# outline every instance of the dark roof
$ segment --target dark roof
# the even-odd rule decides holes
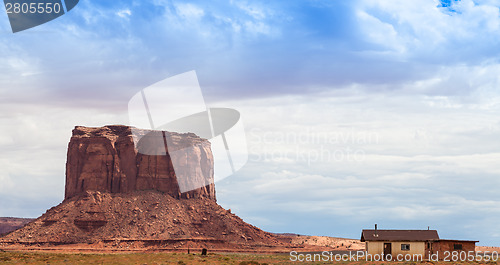
[[[362,230],[361,239],[362,242],[367,241],[417,241],[440,240],[438,235],[437,230],[377,230],[376,234],[374,230]]]

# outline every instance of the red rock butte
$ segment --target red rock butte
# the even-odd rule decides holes
[[[96,128],[76,126],[74,130],[68,147],[66,171],[65,200],[88,191],[96,191],[114,193],[123,193],[144,190],[157,190],[168,194],[175,198],[196,198],[205,197],[216,201],[215,188],[213,181],[213,165],[214,161],[210,147],[210,142],[191,133],[182,134],[173,132],[163,132],[159,134],[150,134],[155,131],[137,129],[129,126],[117,125],[110,125]],[[185,155],[179,156],[186,160],[176,164],[177,171],[181,166],[182,172],[187,172],[188,177],[183,180],[201,183],[212,183],[205,186],[184,193],[180,191],[177,177],[168,151],[163,155],[149,155],[138,152],[136,135],[153,135],[153,137],[164,137],[168,139],[160,139],[159,143],[168,142],[168,146],[160,146],[168,150],[185,151]]]
[[[232,251],[238,250],[281,251],[289,247],[304,247],[294,243],[287,237],[281,237],[262,230],[245,222],[230,210],[226,210],[216,203],[213,180],[214,162],[209,142],[191,133],[182,134],[167,132],[142,130],[127,126],[114,125],[97,128],[75,126],[68,148],[66,168],[66,192],[64,201],[48,210],[41,216],[22,227],[0,237],[0,248],[73,249],[119,250],[181,250],[197,248],[205,248]],[[179,169],[183,175],[180,179],[182,187],[195,185],[199,188],[182,193],[179,187]],[[209,185],[200,186],[203,182]],[[144,140],[146,144],[139,144]]]

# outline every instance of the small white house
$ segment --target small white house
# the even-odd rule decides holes
[[[445,251],[449,252],[453,251],[471,253],[475,253],[475,243],[479,241],[467,240],[452,240],[440,239],[437,230],[378,230],[375,224],[375,229],[368,229],[362,230],[361,238],[361,242],[366,242],[366,252],[370,255],[380,255],[396,257],[401,254],[402,256],[411,255],[420,255],[424,259],[429,259],[429,255],[436,255],[441,260]]]
[[[376,224],[374,230],[362,230],[361,239],[362,242],[366,242],[366,253],[373,255],[378,255],[382,254],[385,256],[390,255],[394,257],[400,254],[405,255],[409,254],[412,255],[422,255],[422,257],[426,258],[434,242],[439,240],[439,236],[436,230],[378,230]]]

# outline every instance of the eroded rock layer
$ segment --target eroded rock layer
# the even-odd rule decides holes
[[[115,193],[123,193],[141,190],[157,190],[168,194],[174,198],[208,198],[216,201],[215,188],[213,182],[213,158],[209,142],[191,133],[183,134],[168,132],[142,130],[127,126],[117,125],[94,128],[79,126],[75,127],[68,148],[66,170],[65,200],[88,191],[95,191]]]

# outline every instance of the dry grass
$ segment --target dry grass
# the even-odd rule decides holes
[[[84,254],[80,253],[76,254],[51,253],[37,252],[0,252],[0,264],[31,264],[35,265],[40,264],[49,264],[53,265],[62,264],[137,264],[141,265],[146,264],[150,265],[155,264],[176,264],[174,265],[193,264],[224,264],[247,265],[280,264],[334,264],[331,262],[294,262],[290,261],[289,256],[285,254],[264,255],[260,254],[215,254],[211,253],[205,257],[198,254],[172,253],[155,253],[101,254]],[[453,264],[450,262],[433,262],[435,263],[419,262],[415,263],[409,262],[378,262],[374,263],[370,262],[358,261],[360,262],[334,262],[342,264],[442,264]],[[499,264],[497,263],[482,263],[475,262],[471,263],[459,263],[462,264]]]
[[[2,252],[0,255],[0,264],[31,264],[35,265],[48,264],[54,265],[61,264],[112,264],[142,264],[174,264],[178,265],[187,264],[239,264],[243,265],[272,264],[282,264],[287,259],[282,255],[256,255],[234,254],[210,254],[206,256],[202,256],[198,254],[162,253],[141,253],[119,254],[70,254],[52,253],[30,252]]]

